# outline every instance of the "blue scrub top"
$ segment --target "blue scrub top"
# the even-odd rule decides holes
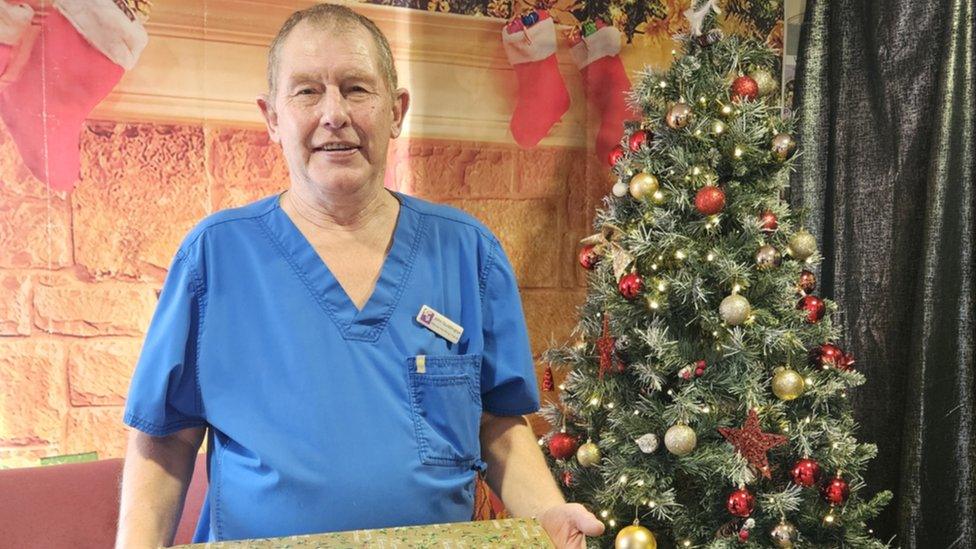
[[[479,424],[482,410],[497,415],[524,415],[538,410],[539,398],[522,309],[512,269],[497,239],[480,222],[457,210],[396,193],[401,206],[391,247],[370,300],[359,311],[306,239],[280,207],[278,195],[209,216],[187,235],[172,263],[131,384],[124,417],[125,424],[156,437],[189,427],[209,427],[208,468],[210,483],[194,542],[213,541],[471,520],[475,477],[484,464],[480,459]],[[424,327],[415,318],[425,304],[464,328],[459,343],[453,344]]]

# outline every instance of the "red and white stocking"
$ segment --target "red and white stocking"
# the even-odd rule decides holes
[[[508,59],[515,71],[518,82],[518,95],[516,107],[510,123],[510,129],[517,143],[524,148],[534,147],[550,130],[569,108],[570,99],[568,91],[559,71],[555,55],[557,43],[555,27],[551,18],[545,10],[537,10],[522,18],[516,18],[502,30],[503,45]]]
[[[79,135],[82,123],[94,107],[111,91],[125,72],[135,64],[148,39],[141,22],[120,9],[113,0],[55,0],[52,8],[40,15],[40,30],[18,78],[0,91],[0,113],[27,166],[37,178],[57,190],[72,190],[79,175]]]
[[[0,82],[12,80],[7,73],[7,69],[18,56],[18,50],[30,46],[29,31],[34,11],[30,6],[23,4],[10,4],[4,0],[0,0],[0,78]]]
[[[606,158],[614,146],[618,145],[624,132],[624,121],[635,116],[626,105],[625,94],[630,91],[631,85],[619,55],[621,48],[621,32],[614,27],[597,21],[595,32],[585,35],[577,33],[570,37],[571,54],[582,75],[585,93],[590,104],[601,115],[601,123],[596,138],[596,153],[602,159]]]

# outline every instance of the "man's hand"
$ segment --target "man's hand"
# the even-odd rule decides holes
[[[599,536],[604,532],[605,526],[590,512],[579,503],[567,503],[551,507],[544,512],[539,518],[540,523],[547,532],[554,543],[557,549],[586,549],[585,536]]]

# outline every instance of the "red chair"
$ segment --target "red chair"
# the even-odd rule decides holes
[[[122,468],[122,459],[108,459],[93,462],[8,470],[0,470],[0,548],[91,549],[111,548],[114,544],[119,511],[119,490]],[[205,494],[207,485],[205,454],[198,456],[174,544],[190,543]]]

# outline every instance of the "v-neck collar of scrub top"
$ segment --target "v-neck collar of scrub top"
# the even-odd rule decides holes
[[[381,268],[380,273],[372,293],[362,309],[358,309],[313,246],[279,205],[282,193],[272,197],[272,205],[268,215],[262,216],[263,224],[272,240],[317,302],[334,323],[344,339],[371,342],[375,342],[385,328],[400,299],[412,269],[423,231],[424,217],[409,205],[409,197],[390,191],[400,204],[398,217],[393,233],[392,243]]]

